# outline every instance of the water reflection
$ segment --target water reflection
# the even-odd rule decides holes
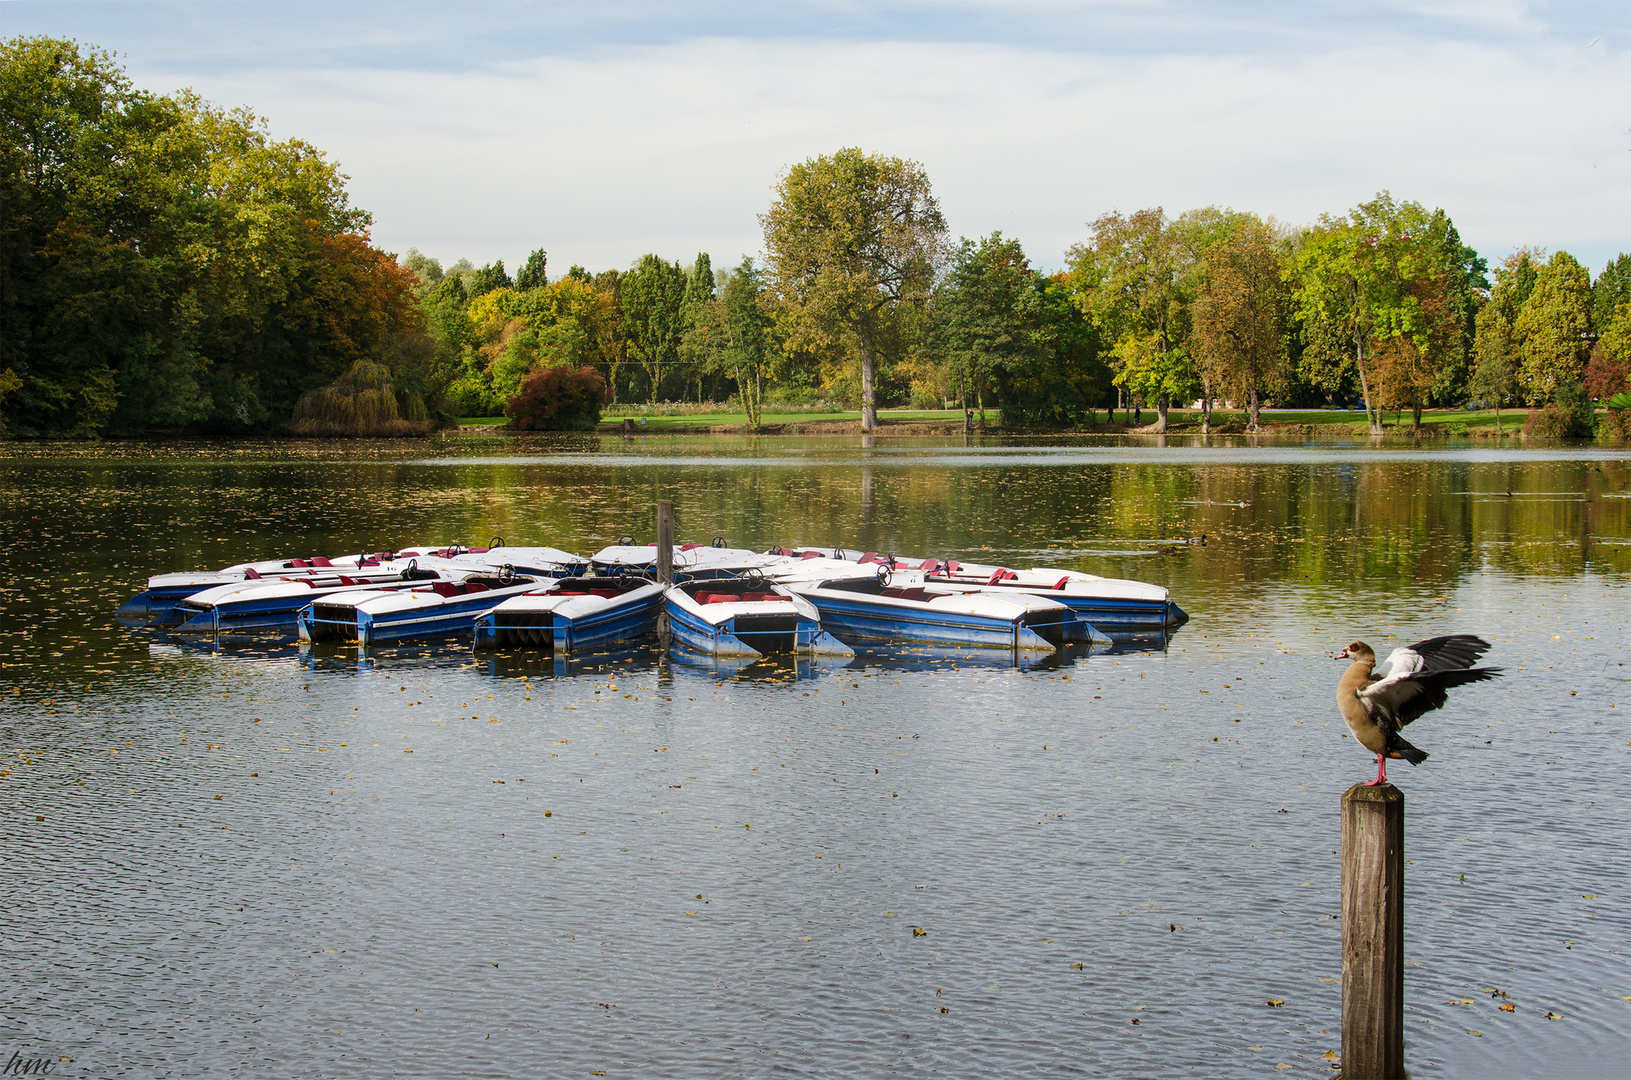
[[[1371,772],[1331,709],[1332,653],[1361,632],[1375,642],[1466,630],[1489,635],[1511,677],[1416,725],[1431,760],[1399,778],[1411,799],[1407,994],[1412,1076],[1548,1075],[1556,1061],[1622,1067],[1627,878],[1626,594],[1631,578],[1631,467],[1622,451],[1299,445],[1273,439],[1050,446],[953,438],[900,442],[637,439],[7,448],[0,535],[9,575],[0,597],[0,811],[0,924],[39,1001],[0,1020],[0,1046],[56,1048],[91,1075],[167,1075],[287,1073],[720,1076],[789,1071],[1225,1077],[1325,1074],[1340,1011],[1335,830],[1339,792]],[[1007,563],[1050,563],[1166,584],[1193,618],[1180,632],[1014,663],[1001,651],[872,650],[843,665],[693,663],[646,648],[589,656],[476,655],[449,643],[301,653],[290,641],[231,636],[200,642],[121,628],[111,613],[149,574],[293,552],[362,550],[488,536],[590,551],[624,534],[650,535],[654,499],[674,498],[684,534],[754,546],[819,544]],[[1519,791],[1547,792],[1544,814],[1510,810]],[[1513,993],[1517,1014],[1496,1011],[1483,986]]]

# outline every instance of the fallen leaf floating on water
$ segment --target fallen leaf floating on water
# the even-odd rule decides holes
[[[1557,1014],[1549,1010],[1545,1015],[1545,1018],[1549,1020],[1558,1020],[1563,1018],[1562,1014]]]
[[[1270,1007],[1279,1007],[1284,1005],[1284,999],[1271,998],[1267,1000]]]
[[[914,937],[927,936],[927,930],[923,928],[915,927],[911,931]]]
[[[1073,963],[1069,965],[1069,969],[1076,970],[1083,970],[1083,963]]]
[[[1184,929],[1184,927],[1180,925],[1173,923],[1175,924],[1169,924],[1169,933]]]
[[[1515,1004],[1510,1002],[1499,1005],[1498,1008],[1501,1011],[1511,1013],[1515,1012]]]
[[[1469,1030],[1467,1034],[1477,1037],[1482,1037],[1482,1032],[1475,1030]]]
[[[1332,1061],[1336,1061],[1340,1060],[1340,1055],[1334,1051],[1326,1051],[1322,1056],[1322,1060]]]

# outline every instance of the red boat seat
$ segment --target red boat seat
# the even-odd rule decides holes
[[[914,601],[920,601],[925,599],[925,588],[921,586],[913,587],[889,587],[882,589],[880,595]]]
[[[858,565],[866,565],[882,561],[875,552],[867,552],[858,561]]]
[[[306,560],[297,558],[290,561],[287,565],[288,568],[308,568],[309,566]]]
[[[987,582],[988,585],[994,585],[1004,580],[1017,580],[1018,575],[1011,570],[999,567],[990,577]]]
[[[1061,590],[1065,589],[1070,579],[1067,575],[1060,578],[1052,588],[1056,590]]]
[[[463,594],[464,590],[458,583],[447,581],[437,581],[432,584],[431,589],[438,595],[444,597],[451,597]]]
[[[258,571],[251,567],[245,569],[244,573],[246,580],[259,580],[263,577]]]
[[[310,560],[311,566],[315,567],[328,568],[332,567],[332,563],[326,557],[316,556]]]

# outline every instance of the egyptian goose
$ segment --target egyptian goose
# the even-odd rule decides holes
[[[1335,658],[1353,660],[1340,680],[1337,692],[1338,706],[1354,738],[1377,756],[1378,774],[1364,786],[1375,786],[1387,782],[1385,763],[1388,758],[1403,759],[1416,766],[1429,756],[1409,743],[1399,734],[1402,727],[1428,712],[1444,706],[1449,688],[1500,676],[1502,669],[1472,667],[1492,645],[1474,635],[1452,635],[1428,639],[1393,651],[1381,667],[1375,669],[1375,651],[1368,645],[1356,640]]]

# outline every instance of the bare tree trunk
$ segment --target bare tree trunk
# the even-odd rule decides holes
[[[874,357],[870,343],[863,334],[860,338],[862,410],[861,427],[863,432],[870,433],[876,430],[877,424],[874,387]]]
[[[1382,435],[1382,419],[1379,409],[1373,410],[1370,391],[1364,365],[1363,338],[1359,336],[1356,340],[1357,369],[1361,380],[1361,386],[1371,435]]]
[[[1260,412],[1261,404],[1255,379],[1250,386],[1249,410],[1250,418],[1249,431],[1256,434],[1260,429]]]
[[[976,393],[980,417],[979,422],[982,429],[986,426],[986,417],[985,406],[983,396],[983,383],[977,383],[976,388]]]
[[[1422,427],[1422,404],[1418,401],[1413,403],[1413,422],[1414,430],[1419,433]]]
[[[1168,426],[1168,418],[1169,400],[1167,395],[1161,394],[1157,400],[1158,420],[1154,429],[1156,433],[1166,433]]]

